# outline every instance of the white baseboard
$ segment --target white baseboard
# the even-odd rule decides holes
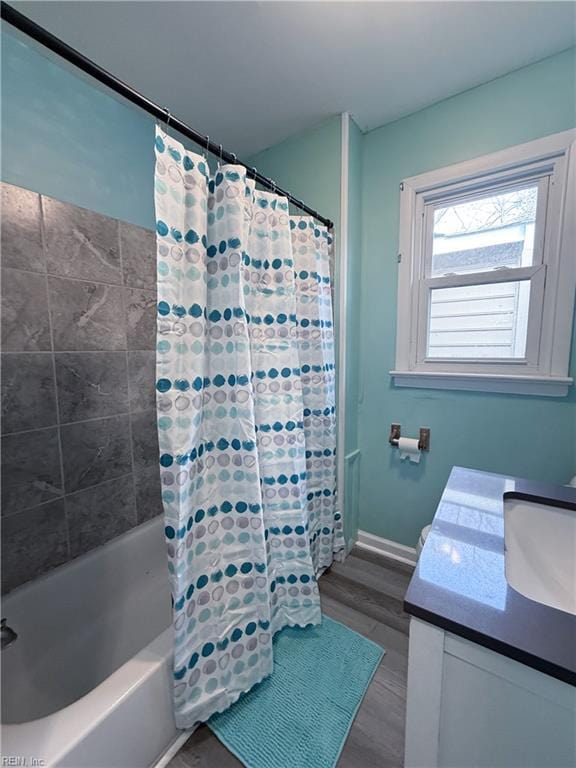
[[[415,566],[417,559],[416,548],[406,546],[390,540],[359,530],[356,545],[361,548],[409,565]]]
[[[184,731],[179,733],[166,750],[156,762],[152,768],[166,768],[166,767],[172,759],[179,751],[192,734],[195,729]]]

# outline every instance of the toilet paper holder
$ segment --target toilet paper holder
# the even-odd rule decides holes
[[[418,447],[420,451],[429,451],[430,445],[430,428],[420,428],[419,435]],[[401,424],[391,424],[389,439],[389,443],[394,447],[398,447],[398,441],[401,436]]]

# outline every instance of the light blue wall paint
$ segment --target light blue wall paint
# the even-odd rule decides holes
[[[363,379],[363,400],[360,411],[359,433],[362,456],[360,491],[360,528],[407,545],[415,545],[421,527],[430,521],[453,464],[555,482],[566,482],[576,471],[575,422],[576,394],[560,399],[428,390],[393,389],[388,372],[394,367],[395,355],[399,182],[404,178],[573,127],[575,123],[575,53],[573,49],[517,71],[364,135],[363,194],[363,231],[361,311],[361,364]],[[398,452],[387,445],[390,423],[401,422],[403,435],[415,436],[420,425],[431,427],[431,450],[418,465],[399,464]],[[576,376],[574,354],[571,375]]]
[[[3,28],[2,33],[2,180],[111,216],[144,226],[152,226],[154,222],[153,202],[154,122],[139,110],[123,103],[40,52],[33,44],[11,35]]]
[[[5,24],[1,31],[2,61],[1,179],[5,181],[138,225],[151,227],[154,223],[153,177],[154,173],[154,120],[142,111],[115,97],[108,91],[30,41],[9,32]]]
[[[286,140],[249,158],[247,163],[256,167],[265,175],[273,179],[279,185],[337,224],[340,216],[340,162],[341,128],[339,116],[334,116],[308,131]],[[294,213],[303,213],[295,208]]]

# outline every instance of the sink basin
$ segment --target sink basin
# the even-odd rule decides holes
[[[548,500],[522,493],[513,492],[504,493],[505,574],[509,585],[524,596],[539,603],[576,615],[576,504],[570,501]]]

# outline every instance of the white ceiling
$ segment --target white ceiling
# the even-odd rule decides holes
[[[312,126],[331,114],[349,109],[363,131],[373,128],[576,44],[574,2],[406,2],[213,2],[12,2],[15,7],[176,115],[230,150],[246,156]]]

